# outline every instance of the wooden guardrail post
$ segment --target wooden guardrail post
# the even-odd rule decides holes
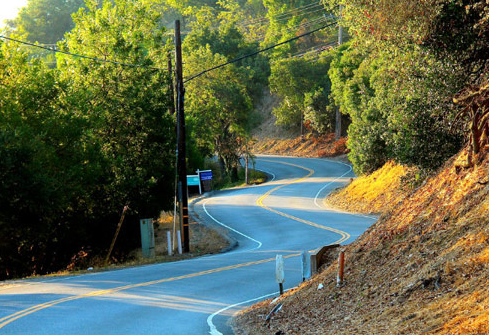
[[[342,287],[344,284],[344,271],[345,257],[344,252],[345,251],[341,250],[339,255],[338,262],[338,266],[337,283],[337,287]]]

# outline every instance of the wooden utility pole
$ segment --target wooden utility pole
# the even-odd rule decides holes
[[[168,52],[168,67],[170,83],[169,87],[170,103],[169,111],[171,115],[174,115],[176,111],[175,109],[175,105],[174,86],[174,82],[173,77],[174,79],[172,64],[172,57],[171,52]]]
[[[339,140],[341,136],[342,130],[341,113],[338,106],[336,110],[336,117],[335,132],[335,136],[336,140]],[[340,21],[338,32],[338,44],[339,46],[343,44],[343,26],[342,28],[341,23]],[[340,19],[341,21],[341,16],[342,6],[340,6]]]
[[[181,42],[180,21],[176,19],[175,24],[175,55],[176,77],[177,105],[177,168],[179,183],[178,181],[180,209],[180,223],[183,233],[183,252],[187,253],[190,251],[189,240],[189,226],[188,203],[187,180],[186,157],[186,135],[184,109],[185,92],[183,79],[182,56]]]

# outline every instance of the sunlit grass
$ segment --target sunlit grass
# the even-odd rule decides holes
[[[354,180],[346,187],[334,193],[327,199],[327,203],[333,207],[337,207],[354,212],[367,213],[365,214],[386,212],[390,210],[398,203],[406,197],[409,191],[401,189],[402,178],[415,169],[396,164],[392,161],[387,163],[380,169],[369,175],[362,176]]]

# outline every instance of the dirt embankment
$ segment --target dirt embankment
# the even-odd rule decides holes
[[[374,214],[386,213],[392,210],[403,200],[408,196],[411,190],[408,185],[405,184],[405,180],[410,174],[415,173],[416,169],[403,166],[390,161],[381,168],[369,175],[361,176],[352,181],[348,187],[334,191],[324,202],[331,207],[342,209],[353,213]]]
[[[456,157],[451,160],[433,176],[404,198],[384,199],[397,203],[356,241],[346,247],[345,286],[336,288],[336,262],[319,274],[273,303],[269,300],[260,303],[239,314],[234,321],[236,334],[430,334],[489,334],[489,204],[489,153],[476,168],[459,170],[455,166]],[[280,302],[283,306],[268,323],[264,318]],[[374,203],[376,198],[365,195],[366,203]],[[358,189],[353,194],[363,194]]]
[[[347,138],[340,138],[339,140],[335,140],[335,134],[329,134],[318,136],[311,134],[305,135],[302,139],[300,136],[286,139],[272,138],[268,138],[266,137],[257,139],[252,148],[253,153],[308,157],[333,157],[343,155],[349,152],[346,146]]]

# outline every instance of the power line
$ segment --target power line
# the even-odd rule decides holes
[[[327,16],[323,15],[317,19],[302,23],[299,24],[285,29],[285,30],[272,34],[267,37],[274,37],[279,36],[282,34],[287,33],[299,28],[306,28],[311,26],[315,24],[316,23],[322,23],[323,21],[327,21],[328,19],[332,17],[333,16]],[[258,36],[258,41],[263,41],[267,36],[266,32],[263,34]]]
[[[338,44],[336,43],[328,43],[330,44],[326,44],[318,45],[314,47],[307,50],[308,51],[304,50],[298,53],[286,58],[277,59],[277,60],[271,62],[270,64],[274,64],[279,62],[288,60],[296,58],[303,58],[307,60],[308,61],[312,60],[307,58],[311,56],[314,58],[319,56],[325,51],[332,49],[333,46]]]
[[[303,6],[292,9],[292,10],[281,13],[268,17],[264,17],[241,22],[244,26],[255,24],[257,24],[264,21],[270,20],[270,18],[277,19],[286,16],[309,10],[319,6],[323,6],[322,5],[318,0],[318,2]]]
[[[304,12],[296,15],[290,16],[292,17],[287,17],[276,19],[276,21],[290,20],[291,19],[298,17],[302,17],[302,16],[311,14],[322,11],[327,10],[323,7],[312,11],[310,11]]]
[[[167,71],[167,69],[158,68],[141,65],[137,64],[125,63],[114,61],[101,59],[84,55],[76,54],[65,51],[59,50],[49,47],[34,44],[29,42],[23,41],[0,35],[0,38],[6,40],[37,48],[57,53],[59,53],[71,56],[76,57],[87,59],[99,62],[114,64],[122,66],[137,68],[145,68],[155,70],[160,70]]]
[[[325,28],[335,25],[338,22],[334,22],[329,24],[313,30],[295,37],[280,43],[271,46],[257,51],[237,58],[227,62],[205,70],[197,74],[192,76],[184,81],[185,83],[194,79],[204,74],[209,72],[223,67],[233,63],[237,62],[246,58],[254,56],[258,54],[275,48],[282,45],[286,44],[303,37],[314,33]]]
[[[290,13],[284,14],[281,16],[274,16],[271,18],[274,18],[276,22],[277,21],[290,20],[294,18],[312,14],[320,11],[327,10],[329,10],[322,5],[323,4],[319,4],[313,6],[309,8],[306,8],[301,10],[296,13]],[[255,22],[251,21],[245,21],[241,22],[241,27],[246,28],[252,25],[260,24],[264,25],[271,22],[266,22],[270,20],[270,19],[266,17],[264,17]],[[330,10],[334,9],[338,7],[338,5],[330,9]],[[322,8],[317,9],[315,8],[320,7]]]

